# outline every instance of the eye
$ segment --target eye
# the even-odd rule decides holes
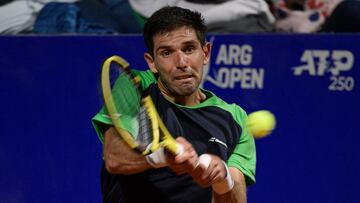
[[[162,50],[160,53],[161,56],[165,57],[169,57],[171,53],[171,51],[169,50]]]
[[[195,48],[194,46],[187,46],[184,51],[186,52],[184,53],[190,54],[194,52]]]

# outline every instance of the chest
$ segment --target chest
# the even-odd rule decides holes
[[[216,154],[224,160],[228,159],[235,147],[240,137],[242,129],[236,122],[230,113],[216,106],[209,106],[195,109],[179,106],[172,103],[163,98],[162,95],[155,95],[154,102],[161,118],[162,118],[166,126],[174,137],[183,136],[191,143],[199,155],[206,153]]]

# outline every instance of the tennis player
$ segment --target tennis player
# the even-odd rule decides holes
[[[109,118],[102,109],[92,120],[99,137],[103,143],[104,162],[101,179],[103,198],[103,202],[122,202],[126,203],[151,202],[158,203],[231,202],[241,203],[246,202],[246,187],[255,182],[256,155],[255,144],[245,125],[246,113],[242,108],[234,104],[228,104],[209,91],[199,88],[202,78],[203,66],[209,63],[211,47],[205,40],[206,29],[203,19],[199,13],[177,7],[164,7],[156,12],[149,18],[144,27],[143,34],[148,51],[143,55],[150,70],[136,72],[141,78],[143,88],[148,90],[162,119],[170,132],[183,147],[183,153],[175,156],[161,149],[145,157],[131,149],[118,135]]]

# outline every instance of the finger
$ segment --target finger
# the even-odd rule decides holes
[[[216,168],[214,168],[210,173],[208,176],[209,183],[212,184],[221,180],[221,176],[220,171]]]
[[[224,174],[222,174],[223,166],[222,162],[217,159],[213,159],[210,163],[207,169],[203,174],[201,178],[202,179],[207,181],[203,181],[203,184],[206,184],[210,185],[223,179],[224,178]]]
[[[199,157],[199,166],[203,168],[204,168],[204,173],[203,171],[202,179],[207,179],[210,174],[212,171],[214,167],[214,161],[212,159],[211,155],[208,154],[204,154]]]
[[[181,154],[176,156],[174,160],[176,164],[177,163],[180,164],[185,162],[189,162],[188,163],[195,166],[197,162],[197,155],[196,151],[191,148],[188,149],[187,149]]]
[[[209,177],[212,181],[212,183],[215,183],[221,181],[225,178],[226,174],[226,170],[222,162],[217,162],[215,166],[214,165],[214,170],[212,172],[209,176]]]
[[[189,142],[184,138],[185,137],[180,136],[176,138],[176,141],[182,144],[183,143]]]
[[[208,178],[208,175],[204,175],[205,173],[207,174],[210,172],[206,172],[210,169],[208,168],[206,168],[202,165],[200,163],[192,173],[192,176],[196,183],[197,182],[200,186],[205,187],[210,186],[210,182]]]
[[[202,175],[206,169],[200,165],[199,165],[192,171],[191,175],[192,173],[193,178],[198,179],[200,180],[202,176]]]

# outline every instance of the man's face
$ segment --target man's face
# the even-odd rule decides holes
[[[172,97],[189,96],[197,90],[202,79],[203,67],[209,60],[210,44],[206,44],[205,46],[201,46],[194,29],[184,26],[170,32],[160,33],[156,34],[153,38],[154,48],[154,57],[147,53],[145,55],[145,59],[153,73],[159,73],[159,86],[162,92]]]

